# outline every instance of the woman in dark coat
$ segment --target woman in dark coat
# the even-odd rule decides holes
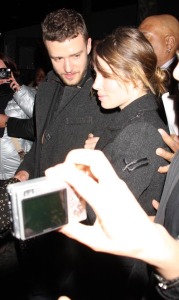
[[[163,158],[156,156],[156,149],[166,147],[158,131],[158,128],[168,129],[159,116],[157,103],[156,99],[165,91],[165,84],[167,77],[165,71],[157,67],[157,59],[152,47],[144,35],[134,28],[127,28],[119,28],[113,33],[97,44],[93,54],[93,63],[96,76],[93,87],[96,91],[102,107],[108,109],[119,107],[120,112],[118,116],[103,133],[100,137],[96,145],[96,149],[102,150],[110,161],[120,178],[124,180],[139,202],[145,211],[150,215],[156,213],[150,200],[155,199],[160,199],[165,180],[165,174],[158,174],[158,168],[166,163]],[[89,148],[91,138],[86,141],[85,148]]]

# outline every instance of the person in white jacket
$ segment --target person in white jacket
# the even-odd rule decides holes
[[[1,53],[0,54],[0,98],[1,112],[4,112],[7,116],[20,118],[27,119],[32,117],[35,97],[37,89],[23,85],[21,87],[16,78],[16,74],[18,74],[17,68],[15,63],[8,57]],[[32,141],[19,138],[12,138],[7,135],[7,128],[5,127],[1,133],[0,144],[0,180],[5,180],[13,177],[25,153],[29,151],[32,145]],[[4,73],[1,74],[1,71],[7,70],[4,68],[8,68],[11,70],[10,77],[6,78],[2,78]],[[3,100],[1,105],[1,99]]]

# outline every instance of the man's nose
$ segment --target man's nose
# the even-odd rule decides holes
[[[68,73],[72,71],[72,65],[69,59],[65,59],[64,64],[64,68],[66,70],[64,71]]]

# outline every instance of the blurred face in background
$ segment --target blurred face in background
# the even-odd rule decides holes
[[[157,25],[149,23],[151,22],[144,21],[139,27],[139,29],[145,36],[151,44],[153,47],[157,57],[157,64],[160,68],[168,59],[167,54],[166,44],[166,41],[165,36],[160,27],[157,27]]]
[[[43,81],[46,75],[44,70],[42,68],[38,68],[35,75],[35,82],[37,86]]]

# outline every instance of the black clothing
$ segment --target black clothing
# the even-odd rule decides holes
[[[166,160],[156,155],[156,149],[159,147],[164,148],[168,151],[171,151],[169,149],[163,141],[158,131],[158,128],[162,128],[168,132],[168,129],[158,115],[157,110],[156,97],[150,93],[134,101],[122,110],[119,115],[106,131],[101,135],[96,147],[104,152],[113,166],[119,177],[125,181],[134,195],[148,215],[154,215],[155,211],[152,206],[151,199],[156,199],[160,200],[165,180],[166,175],[158,172],[159,166],[167,164]]]
[[[144,210],[150,215],[154,215],[155,211],[152,205],[152,199],[160,199],[165,181],[166,175],[158,172],[159,166],[168,164],[165,160],[156,155],[156,150],[159,146],[170,151],[163,141],[157,129],[162,128],[168,132],[168,129],[160,118],[157,112],[156,97],[150,93],[134,101],[123,109],[115,119],[101,135],[96,147],[104,152],[113,166],[119,177],[125,181]],[[83,247],[77,263],[78,272],[76,272],[74,291],[77,290],[78,294],[69,295],[75,300],[106,299],[117,299],[126,300],[133,299],[138,300],[143,295],[148,284],[149,276],[146,264],[135,259],[106,254],[98,253]],[[93,224],[95,217],[91,210],[88,219]],[[90,292],[88,286],[89,280],[91,284]],[[86,295],[86,290],[88,290],[88,295]]]
[[[173,61],[167,69],[169,73],[169,80],[167,85],[167,89],[170,94],[171,95],[175,95],[178,90],[178,82],[173,76],[173,72],[178,63],[178,60],[176,56],[175,57]]]
[[[172,161],[170,165],[166,180],[166,190],[170,192],[167,194],[165,194],[165,198],[161,200],[165,202],[166,202],[166,206],[164,206],[165,210],[164,215],[164,221],[160,217],[161,222],[167,230],[172,236],[174,238],[177,240],[179,239],[179,151],[178,151]],[[163,298],[168,300],[171,299],[178,300],[179,298],[179,283],[172,288],[170,288],[166,290],[162,290],[158,288],[157,289],[160,294]],[[172,177],[170,177],[171,175],[172,173]],[[159,220],[158,218],[156,222]]]
[[[169,92],[170,98],[171,100],[172,98],[174,103],[175,119],[175,123],[179,128],[179,93],[178,82],[173,76],[173,71],[178,63],[178,60],[176,56],[175,57],[173,61],[167,68],[168,80],[166,84],[166,92]],[[158,97],[160,98],[157,98],[158,107],[159,107],[158,111],[160,116],[167,126],[168,122],[167,119],[164,105],[162,99],[162,97]]]
[[[152,109],[149,95],[131,105],[131,113],[134,109],[135,116],[137,120],[137,126],[133,128],[132,118],[127,114],[128,119],[119,111],[112,113],[110,111],[101,109],[99,103],[90,92],[93,81],[89,73],[86,76],[85,80],[81,86],[74,87],[64,86],[53,72],[49,72],[46,82],[42,83],[37,92],[35,105],[36,129],[36,139],[31,149],[18,169],[18,170],[25,170],[29,173],[31,178],[43,176],[46,169],[51,166],[64,161],[66,155],[71,149],[84,147],[84,143],[90,133],[100,137],[99,144],[102,150],[106,150],[106,155],[113,157],[113,149],[117,155],[119,141],[123,139],[121,146],[125,147],[126,158],[135,159],[132,155],[133,146],[138,160],[139,149],[135,148],[135,143],[130,145],[135,129],[136,140],[136,144],[140,144],[138,140],[140,134],[136,131],[141,129],[139,125],[143,124],[145,129],[143,132],[152,140],[151,144],[153,149],[152,159],[158,160],[152,173],[157,173],[156,171],[161,162],[160,157],[157,158],[155,152],[157,146],[164,146],[161,138],[157,130],[158,126],[164,128],[162,123],[158,117],[153,119],[153,112],[156,108],[152,99]],[[117,256],[107,254],[97,253],[82,245],[56,232],[53,232],[17,245],[20,249],[20,258],[27,283],[31,284],[30,293],[35,293],[40,295],[44,294],[44,299],[57,299],[57,296],[64,294],[68,295],[74,300],[89,300],[101,299],[106,300],[124,296],[126,291],[125,286],[127,277],[133,263],[133,261],[127,258],[123,258],[122,262]],[[150,105],[146,107],[145,119],[141,113],[138,122],[138,109],[144,110],[142,104],[146,106],[149,100]],[[110,148],[107,127],[112,134],[113,140],[112,146],[115,148]],[[144,140],[143,143],[144,151],[149,151]],[[113,164],[117,163],[117,158],[114,154]],[[131,151],[127,151],[124,141],[127,142],[127,147]],[[148,127],[149,120],[152,121],[152,126]],[[140,138],[147,139],[144,133]],[[158,179],[156,174],[155,180],[159,183]],[[150,177],[147,183],[152,181]],[[140,189],[138,195],[142,194]],[[135,172],[141,171],[138,168]],[[138,107],[137,103],[141,101]],[[162,180],[165,176],[161,176]],[[139,179],[138,182],[135,187],[139,184]]]
[[[44,171],[48,168],[58,163],[63,162],[68,152],[75,148],[83,148],[89,133],[93,133],[96,136],[100,136],[108,125],[110,121],[115,119],[116,115],[118,116],[119,110],[109,111],[103,111],[100,106],[95,96],[91,95],[91,91],[93,80],[89,71],[80,86],[65,86],[55,74],[53,71],[48,73],[46,81],[39,86],[36,96],[35,106],[36,138],[31,149],[26,155],[18,170],[25,170],[30,174],[30,178],[34,178],[44,176]],[[19,254],[19,258],[27,285],[29,299],[35,299],[35,295],[41,295],[43,299],[56,300],[58,296],[64,292],[68,292],[75,279],[70,276],[79,258],[78,244],[70,239],[56,232],[52,232],[24,242],[17,241],[17,251]]]
[[[29,119],[21,119],[13,117],[8,118],[7,129],[8,136],[13,137],[21,138],[29,140],[34,141],[35,137],[34,126],[34,121],[33,117]]]
[[[5,114],[5,109],[9,101],[12,100],[13,96],[13,92],[9,85],[10,84],[5,83],[0,85],[0,114]],[[0,138],[3,137],[4,133],[4,128],[0,128]]]
[[[86,76],[83,86],[72,87],[74,86],[64,86],[52,70],[48,75],[47,80],[40,85],[36,97],[35,108],[36,126],[37,130],[36,135],[36,140],[31,149],[27,154],[24,160],[17,171],[21,170],[25,170],[30,174],[30,178],[39,177],[44,175],[44,171],[49,167],[58,163],[63,162],[68,152],[75,148],[83,148],[89,133],[92,133],[96,136],[100,136],[107,126],[110,121],[115,119],[115,115],[120,112],[113,110],[113,112],[104,110],[100,108],[100,104],[95,97],[91,95],[91,91],[93,80],[88,72]]]
[[[163,225],[171,235],[174,239],[179,239],[179,171],[179,151],[178,151],[172,161],[167,175],[163,193],[162,194],[161,202],[155,219],[155,222]],[[134,277],[131,279],[133,283],[133,290],[131,291],[131,295],[137,294],[139,297],[139,290],[141,295],[145,295],[141,300],[160,300],[164,299],[169,300],[179,300],[179,283],[178,283],[172,287],[165,289],[159,288],[157,279],[154,277],[152,267],[147,267],[144,262],[137,262],[133,271]],[[142,292],[140,288],[141,287],[140,282],[144,282],[145,279],[145,288]],[[137,300],[141,298],[139,298],[131,298]],[[149,283],[147,278],[151,278],[150,279]],[[137,277],[137,283],[135,280]]]

